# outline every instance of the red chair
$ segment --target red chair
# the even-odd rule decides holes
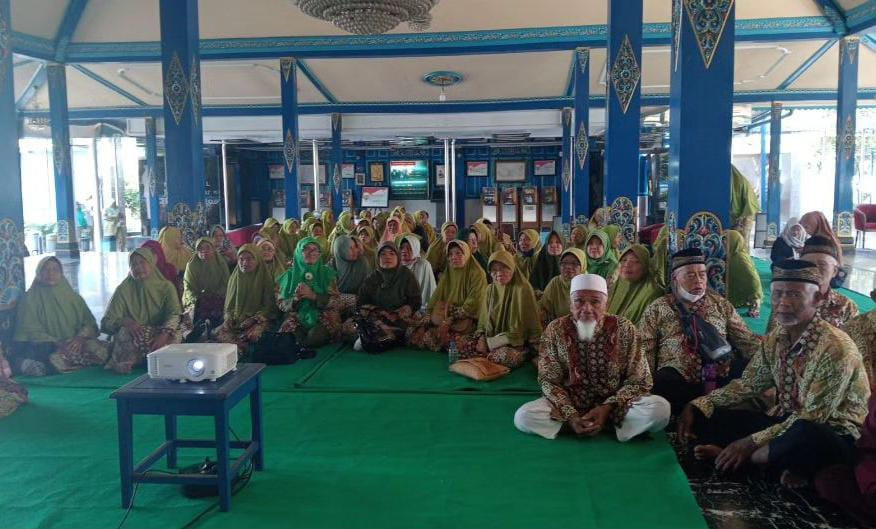
[[[231,242],[238,248],[244,244],[252,242],[252,236],[260,230],[261,224],[252,225],[228,231],[226,235]]]
[[[656,240],[658,235],[664,224],[660,223],[658,224],[654,224],[644,227],[639,230],[639,239],[640,243],[644,244],[653,245]]]
[[[857,238],[860,233],[862,236],[862,249],[865,245],[867,232],[876,232],[876,204],[859,204],[854,211],[854,222],[856,233],[856,237],[855,244],[857,244]]]

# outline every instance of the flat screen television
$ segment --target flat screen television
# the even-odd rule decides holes
[[[387,208],[389,199],[389,187],[370,187],[366,186],[361,188],[361,208]]]
[[[428,163],[423,160],[415,160],[413,161],[390,161],[390,177],[389,181],[390,189],[390,197],[395,200],[402,199],[428,199],[429,175]]]

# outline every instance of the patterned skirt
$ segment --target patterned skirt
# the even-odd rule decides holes
[[[28,401],[28,391],[24,386],[11,379],[0,376],[0,418],[8,416]]]
[[[144,363],[146,355],[152,351],[152,343],[156,337],[167,329],[163,327],[143,326],[139,336],[133,335],[123,326],[112,338],[112,343],[110,351],[110,358],[105,367],[122,374],[129,374],[133,368]],[[172,329],[173,333],[170,343],[180,343],[180,329]]]

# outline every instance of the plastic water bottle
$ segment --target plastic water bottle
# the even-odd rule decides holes
[[[459,352],[455,341],[452,340],[449,345],[448,350],[448,364],[451,365],[459,361]]]

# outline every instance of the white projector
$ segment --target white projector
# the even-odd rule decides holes
[[[236,344],[206,344],[176,344],[168,345],[147,355],[148,375],[152,378],[174,380],[181,382],[193,381],[194,382],[206,380],[214,381],[232,371],[236,370],[238,358]]]

